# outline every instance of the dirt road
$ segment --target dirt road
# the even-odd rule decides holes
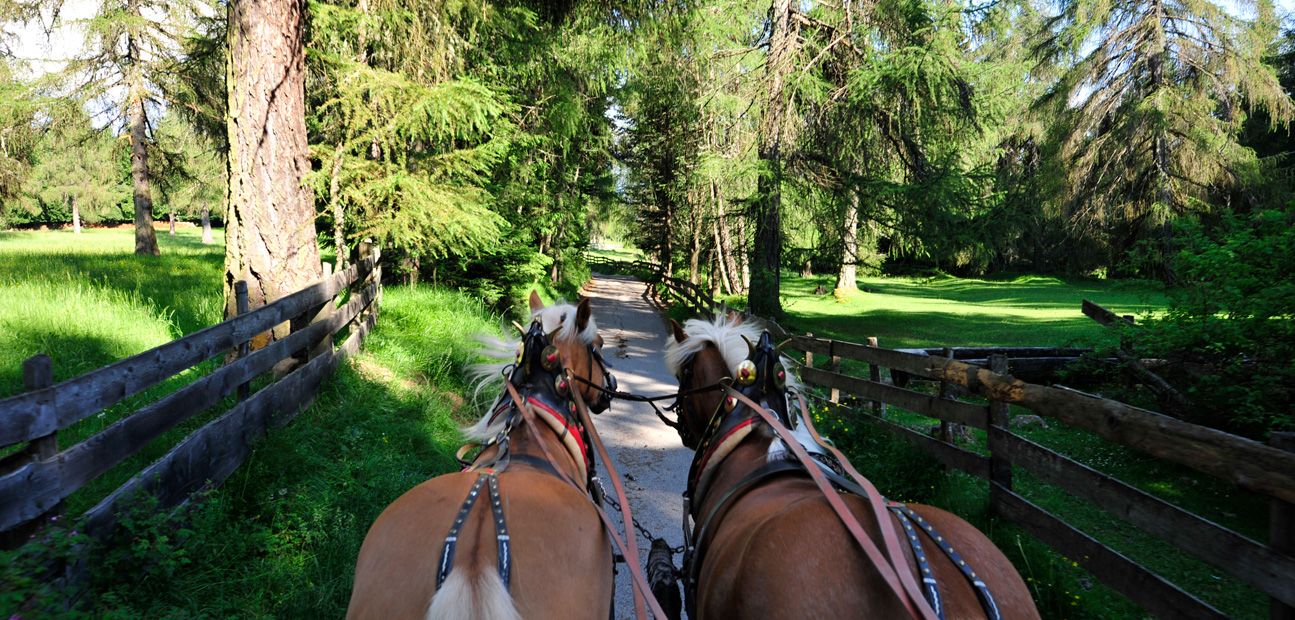
[[[664,537],[674,548],[682,544],[681,520],[682,516],[681,497],[692,454],[683,447],[676,432],[658,420],[649,404],[616,400],[608,411],[595,417],[594,424],[606,444],[624,485],[636,519],[657,537]],[[613,367],[621,390],[640,395],[661,395],[677,391],[677,383],[664,366],[662,358],[667,330],[660,316],[645,297],[646,285],[632,277],[595,275],[592,289],[585,292],[591,300],[594,318],[605,341],[604,356]],[[617,580],[616,618],[631,619],[634,612],[630,577],[622,565]],[[638,543],[640,560],[645,562],[650,542],[640,535]],[[609,480],[605,485],[609,499],[615,499],[615,492]],[[614,521],[620,518],[608,507]],[[677,566],[681,560],[676,554],[674,560]],[[663,408],[672,401],[658,403]]]

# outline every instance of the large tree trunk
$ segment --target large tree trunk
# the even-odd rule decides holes
[[[75,196],[71,196],[70,201],[71,201],[72,213],[74,228],[74,234],[81,234],[81,220],[79,212],[79,206]]]
[[[174,237],[176,229],[175,216],[174,207],[171,207],[169,214],[169,235]]]
[[[785,76],[794,52],[795,39],[791,29],[791,0],[775,0],[772,15],[774,21],[770,47],[766,60],[767,89],[760,126],[759,175],[754,206],[755,234],[751,255],[751,281],[748,297],[748,308],[755,314],[770,318],[778,318],[782,313],[780,298],[781,230],[781,182],[782,176],[781,147],[786,107],[784,92]]]
[[[304,28],[306,0],[234,0],[229,7],[227,85],[229,94],[228,143],[229,179],[226,210],[225,316],[236,314],[234,283],[240,279],[248,282],[250,308],[257,308],[300,289],[321,276],[321,266],[315,232],[313,192],[303,180],[310,171],[304,108]],[[275,339],[287,334],[283,325],[275,327]]]
[[[857,233],[859,197],[857,190],[852,192],[851,203],[846,209],[843,236],[843,252],[842,263],[838,275],[836,289],[857,290],[857,260],[858,252]]]
[[[202,212],[202,244],[212,244],[214,240],[210,220],[210,210],[204,205]]]
[[[129,116],[132,152],[131,160],[135,234],[135,254],[160,255],[153,220],[146,130],[145,91],[142,83],[143,77],[139,65],[143,56],[137,38],[128,34],[127,45],[130,71],[127,77]],[[133,16],[138,17],[140,10],[136,2],[130,1],[126,10]]]
[[[701,250],[701,232],[700,209],[694,206],[691,212],[690,224],[692,229],[689,252],[689,281],[694,285],[698,284],[699,271],[700,267],[699,261]],[[697,201],[693,199],[693,205],[697,205]]]

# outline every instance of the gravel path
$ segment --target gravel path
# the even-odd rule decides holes
[[[659,420],[648,403],[616,400],[610,409],[592,420],[619,472],[637,521],[656,536],[665,538],[674,548],[682,544],[681,520],[682,516],[681,495],[693,453],[683,447],[677,433]],[[586,295],[591,301],[594,318],[604,339],[604,356],[612,366],[621,390],[638,395],[656,396],[676,392],[679,385],[666,369],[662,360],[667,329],[662,319],[645,296],[646,286],[634,277],[596,275]],[[617,578],[616,619],[632,619],[634,614],[631,579],[622,565]],[[640,535],[638,542],[640,561],[645,561],[651,543]],[[615,492],[609,480],[604,485],[610,499],[615,499]],[[614,521],[620,516],[608,508]],[[664,408],[671,401],[657,403]],[[606,475],[606,468],[600,468],[600,475]],[[677,566],[681,560],[676,554],[674,560]]]

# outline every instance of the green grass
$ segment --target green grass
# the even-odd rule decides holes
[[[459,469],[452,452],[460,443],[457,429],[474,417],[460,373],[465,363],[473,361],[471,333],[498,330],[499,318],[486,312],[479,301],[449,290],[388,286],[380,319],[361,352],[320,389],[317,402],[287,427],[270,432],[249,460],[187,519],[183,547],[163,538],[167,523],[143,522],[126,535],[135,542],[105,551],[99,558],[114,562],[113,569],[98,572],[91,604],[95,614],[119,618],[342,617],[349,600],[355,562],[363,537],[380,512],[399,495],[428,478]]]
[[[820,337],[863,342],[870,336],[877,337],[880,345],[889,348],[920,348],[950,346],[1063,346],[1099,338],[1105,329],[1080,312],[1081,301],[1087,298],[1120,314],[1140,315],[1161,308],[1162,297],[1150,287],[1111,281],[1026,275],[998,279],[920,278],[861,278],[858,283],[861,290],[840,300],[832,294],[835,277],[800,278],[783,273],[781,298],[787,316],[782,327],[798,333],[810,332]],[[816,296],[811,292],[821,284],[829,294]]]
[[[587,255],[605,259],[629,262],[644,260],[644,256],[641,251],[634,249],[624,249],[585,250]]]

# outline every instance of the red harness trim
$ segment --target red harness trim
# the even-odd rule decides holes
[[[587,470],[590,464],[588,449],[584,442],[580,429],[571,423],[563,416],[542,402],[537,400],[527,399],[524,404],[533,405],[546,412],[555,419],[561,422],[565,429],[574,439],[581,451]]]
[[[756,418],[751,418],[738,424],[733,428],[722,436],[719,440],[714,442],[713,447],[704,455],[700,464],[697,470],[697,479],[692,481],[694,487],[699,482],[705,471],[710,460],[717,450],[723,445],[726,440],[739,430],[751,425],[756,421]]]

